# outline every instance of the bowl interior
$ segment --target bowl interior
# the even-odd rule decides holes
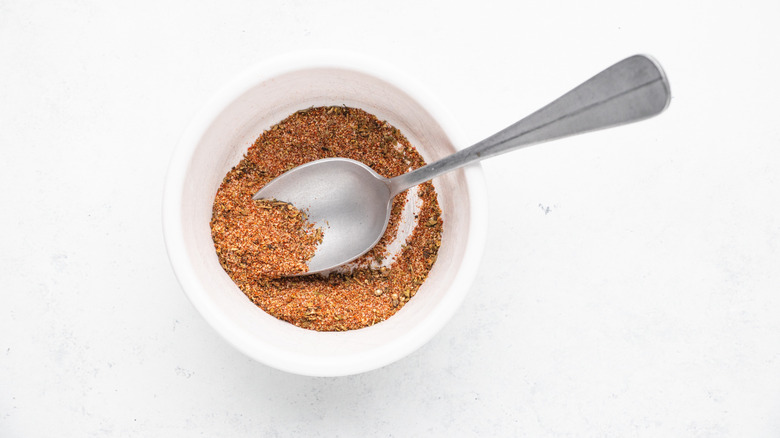
[[[237,88],[185,135],[181,146],[187,159],[177,186],[178,204],[172,207],[178,220],[174,230],[166,229],[166,237],[176,273],[187,295],[211,325],[237,348],[256,360],[287,371],[311,375],[342,375],[365,371],[385,365],[410,353],[432,337],[451,316],[463,299],[471,279],[463,285],[458,276],[467,253],[473,213],[469,187],[469,169],[452,172],[434,180],[442,211],[444,230],[439,257],[429,276],[414,298],[388,320],[363,329],[344,332],[317,332],[299,328],[270,316],[253,304],[238,288],[221,268],[214,250],[209,224],[215,194],[226,172],[239,162],[246,150],[262,132],[297,110],[319,105],[342,105],[361,108],[392,124],[401,130],[429,163],[452,153],[455,149],[447,133],[424,107],[405,91],[386,80],[360,70],[341,67],[325,66],[273,72]],[[179,251],[169,247],[179,245]]]

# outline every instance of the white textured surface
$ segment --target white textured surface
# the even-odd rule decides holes
[[[775,2],[713,2],[696,6],[666,0],[644,5],[628,2],[511,2],[454,6],[447,2],[389,2],[372,7],[362,2],[148,1],[132,2],[0,0],[0,291],[0,437],[57,436],[454,436],[777,437],[780,433],[780,116],[780,59]],[[278,372],[245,358],[217,336],[186,300],[170,270],[162,241],[159,209],[164,175],[172,148],[190,117],[216,88],[251,63],[292,50],[323,47],[380,55],[406,69],[445,104],[473,142],[528,113],[610,64],[637,51],[652,54],[666,67],[674,97],[667,113],[644,123],[538,147],[485,162],[490,194],[491,219],[485,260],[472,291],[458,314],[436,338],[406,359],[377,371],[346,378],[305,378]]]

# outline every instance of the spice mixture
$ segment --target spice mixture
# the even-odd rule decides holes
[[[441,241],[442,225],[441,212],[433,185],[429,181],[416,188],[421,205],[415,216],[417,223],[399,253],[393,257],[386,249],[395,237],[406,198],[405,193],[395,197],[387,231],[378,244],[369,252],[351,264],[352,270],[295,277],[283,277],[292,273],[306,272],[306,263],[327,231],[314,228],[307,220],[305,213],[281,202],[253,201],[251,196],[275,177],[299,165],[322,158],[343,157],[361,161],[385,177],[394,177],[424,165],[424,160],[399,130],[361,109],[333,106],[312,108],[298,111],[263,133],[248,150],[244,157],[225,177],[215,197],[211,226],[214,243],[222,267],[244,293],[258,306],[271,315],[300,327],[321,331],[337,331],[364,328],[389,318],[414,296],[435,262]]]
[[[280,277],[308,272],[307,261],[313,257],[317,244],[322,241],[322,230],[307,221],[307,215],[288,203],[272,200],[251,200],[247,202],[243,188],[240,184],[231,184],[231,178],[239,178],[243,173],[232,171],[224,181],[214,203],[211,225],[213,239],[217,242],[216,249],[223,266],[231,266],[233,272],[230,277],[249,278],[258,275],[266,277]]]

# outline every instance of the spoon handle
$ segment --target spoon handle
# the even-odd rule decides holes
[[[408,173],[389,180],[390,192],[394,195],[441,174],[474,162],[530,145],[582,133],[637,121],[659,114],[668,106],[670,99],[670,87],[665,74],[658,63],[644,55],[635,55],[619,62],[604,70],[543,108],[488,138],[456,153]]]

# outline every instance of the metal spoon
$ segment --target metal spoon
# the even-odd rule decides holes
[[[345,158],[331,158],[314,161],[290,170],[270,182],[254,195],[252,199],[275,199],[291,203],[297,208],[306,211],[311,222],[324,229],[324,237],[308,264],[309,274],[323,272],[354,260],[368,251],[379,241],[387,226],[394,196],[412,187],[444,173],[480,160],[533,144],[604,128],[637,121],[659,114],[668,106],[670,99],[670,87],[661,67],[650,58],[636,54],[611,66],[543,108],[477,144],[413,171],[390,179],[384,178],[362,163]]]

